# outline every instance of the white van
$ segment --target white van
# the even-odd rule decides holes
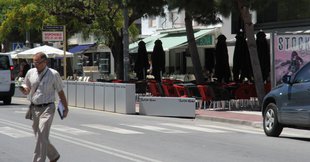
[[[7,105],[11,104],[12,96],[14,95],[15,89],[15,83],[14,78],[12,72],[14,68],[12,59],[10,55],[2,53],[0,53],[0,101],[3,101],[4,104]]]

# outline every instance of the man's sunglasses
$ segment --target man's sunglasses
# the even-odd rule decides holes
[[[46,60],[44,59],[38,62],[34,62],[31,64],[35,65],[38,65],[44,62]]]

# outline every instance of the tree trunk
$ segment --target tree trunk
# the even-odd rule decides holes
[[[123,37],[119,36],[116,38],[115,36],[115,40],[114,44],[110,47],[115,61],[115,70],[117,77],[117,79],[119,79],[123,80],[124,75],[123,74],[124,70],[123,72],[123,47],[122,38]]]
[[[194,32],[192,24],[192,17],[189,13],[185,11],[185,22],[187,37],[189,50],[191,57],[192,62],[194,70],[194,74],[196,79],[196,83],[199,84],[203,83],[204,81],[200,60],[198,53],[197,47],[194,35]]]
[[[1,52],[6,53],[4,52],[9,52],[9,41],[4,41],[3,43],[3,47],[2,49],[2,44],[0,44],[1,48]]]
[[[254,24],[252,23],[251,16],[249,12],[249,8],[248,8],[244,5],[242,0],[235,0],[238,6],[238,8],[241,14],[241,16],[244,22],[246,35],[247,39],[247,42],[249,50],[250,56],[253,72],[254,79],[255,83],[255,86],[258,98],[259,103],[261,106],[264,97],[265,95],[265,93],[263,81],[260,64],[259,62],[257,50],[256,43],[254,36]]]

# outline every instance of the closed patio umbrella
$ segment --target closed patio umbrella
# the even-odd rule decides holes
[[[219,35],[217,39],[218,41],[216,45],[216,52],[215,59],[216,57],[215,71],[215,75],[217,78],[219,83],[223,81],[227,83],[228,82],[229,82],[231,76],[229,64],[228,53],[226,41],[226,37],[223,35]]]
[[[251,64],[250,56],[246,40],[245,39],[244,33],[242,31],[236,34],[236,41],[235,45],[233,61],[233,77],[235,82],[242,82],[246,78],[251,81],[253,76]]]
[[[162,42],[160,40],[156,40],[155,43],[153,50],[153,52],[151,56],[152,62],[152,73],[154,76],[156,81],[161,82],[161,73],[164,73],[165,71],[165,53],[163,49]]]
[[[148,54],[146,48],[145,43],[144,41],[140,41],[138,45],[138,51],[135,62],[135,66],[134,69],[137,75],[138,80],[142,80],[146,78],[147,70],[149,65],[148,62]]]
[[[263,32],[261,31],[256,34],[256,40],[258,56],[260,63],[260,65],[262,73],[263,81],[266,82],[269,76],[270,70],[270,52],[269,45],[266,38],[266,34]]]

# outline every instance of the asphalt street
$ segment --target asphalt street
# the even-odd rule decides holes
[[[62,121],[56,113],[55,116],[50,139],[60,152],[61,156],[60,162],[100,162],[104,161],[113,162],[133,161],[154,162],[188,162],[192,161],[203,162],[207,161],[224,162],[231,161],[242,162],[281,161],[285,162],[298,161],[309,161],[308,158],[310,135],[308,131],[289,129],[285,129],[280,138],[271,138],[265,136],[262,129],[249,126],[217,122],[207,120],[197,119],[158,117],[135,115],[128,115],[85,109],[71,107],[69,117]],[[31,129],[31,121],[24,119],[24,114],[28,103],[18,98],[13,98],[13,105],[0,105],[0,162],[31,162],[34,145],[34,136]]]

